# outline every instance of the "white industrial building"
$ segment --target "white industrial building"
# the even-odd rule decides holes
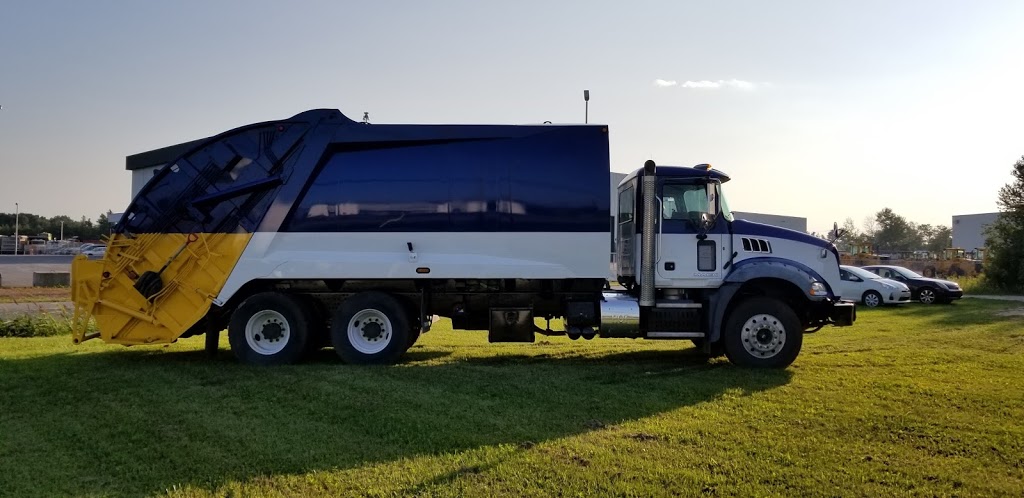
[[[996,220],[1000,213],[997,212],[993,213],[984,213],[978,214],[956,215],[952,216],[952,243],[953,247],[963,249],[968,252],[972,252],[986,247],[985,236],[984,232],[985,228]]]

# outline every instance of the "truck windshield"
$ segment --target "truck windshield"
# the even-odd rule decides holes
[[[734,217],[731,211],[727,202],[727,199],[722,188],[721,184],[717,184],[716,187],[720,204],[720,216],[730,222],[734,221]]]

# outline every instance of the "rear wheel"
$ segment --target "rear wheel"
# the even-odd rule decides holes
[[[406,314],[399,302],[389,295],[378,292],[367,292],[347,298],[336,312],[332,322],[331,339],[337,353],[347,364],[394,364],[410,345],[411,333]]]
[[[254,295],[248,298],[232,313],[228,331],[231,350],[239,360],[246,363],[262,365],[276,365],[293,363],[299,360],[305,350],[308,334],[309,308],[296,298],[285,294],[267,292]]]
[[[796,358],[801,348],[803,335],[800,322],[794,311],[786,304],[775,299],[763,297],[754,297],[746,300],[738,305],[732,312],[723,331],[723,340],[727,357],[735,364],[743,366],[771,368],[783,368],[791,364]]]
[[[871,290],[865,292],[862,298],[862,303],[866,306],[870,308],[879,307],[883,302],[883,298],[878,292]]]

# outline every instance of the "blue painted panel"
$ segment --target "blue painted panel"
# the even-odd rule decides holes
[[[173,233],[254,231],[281,182],[265,181],[279,174],[291,159],[292,153],[308,127],[297,123],[265,123],[225,133],[204,143],[160,170],[138,194],[115,229],[120,232],[141,233]]]
[[[743,260],[736,263],[726,277],[726,281],[733,282],[739,282],[736,277],[751,268],[757,267],[759,264],[770,263],[782,266],[788,266],[797,269],[802,272],[808,277],[822,283],[826,287],[828,299],[833,299],[835,296],[827,280],[814,270],[806,265],[797,261],[778,257],[757,257]],[[762,276],[770,276],[777,277],[780,275],[772,271]],[[806,295],[808,289],[799,285]]]
[[[245,126],[206,140],[154,176],[130,205],[116,230],[138,233],[266,231],[520,231],[607,232],[610,213],[607,185],[609,170],[607,128],[599,126],[417,125],[365,125],[353,122],[335,110],[313,110],[287,120]]]
[[[351,146],[338,145],[316,175],[282,231],[298,232],[439,231],[512,231],[607,232],[610,204],[607,191],[608,162],[606,133],[595,127],[534,127],[534,134],[512,138],[479,139],[449,139],[421,142],[366,145],[353,150]]]

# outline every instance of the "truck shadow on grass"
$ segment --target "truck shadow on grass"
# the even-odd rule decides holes
[[[721,360],[707,361],[691,350],[646,350],[554,358],[536,354],[458,357],[443,348],[416,347],[401,365],[390,367],[350,367],[326,360],[280,368],[255,368],[238,364],[224,352],[214,361],[198,351],[123,350],[38,357],[0,362],[0,487],[12,495],[143,495],[187,486],[216,492],[224,484],[274,476],[356,468],[406,458],[455,452],[500,444],[530,446],[544,441],[580,434],[716,399],[724,394],[753,394],[789,383],[791,372],[738,369]]]

